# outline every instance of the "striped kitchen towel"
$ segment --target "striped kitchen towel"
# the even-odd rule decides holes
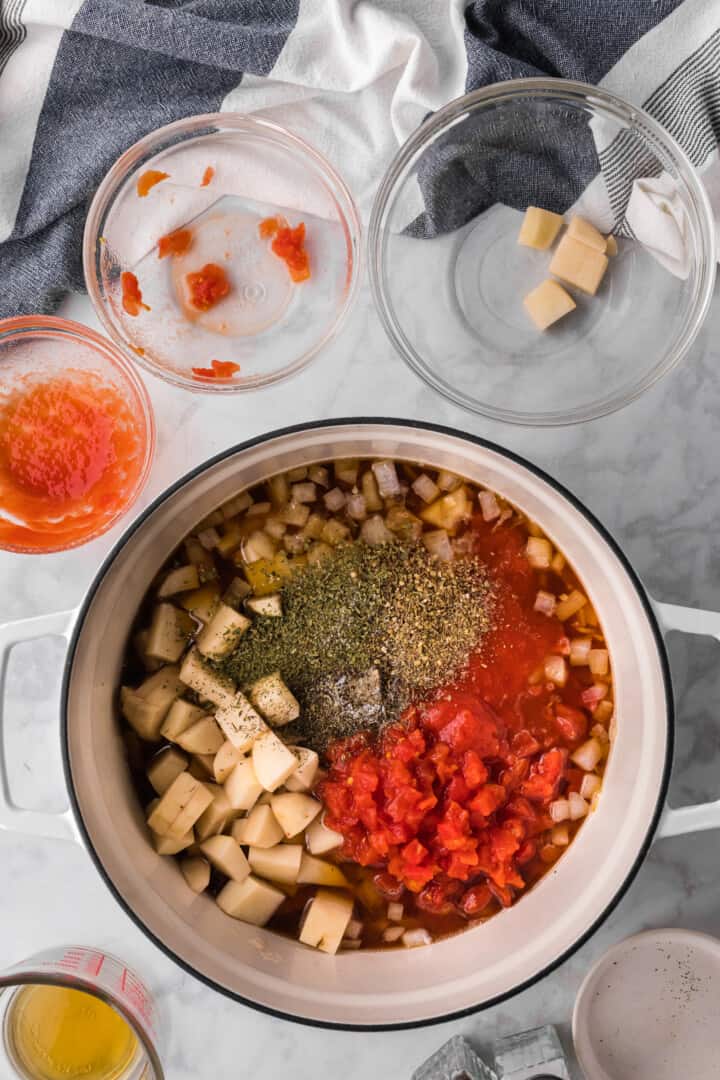
[[[148,131],[186,115],[217,111],[264,112],[315,144],[343,174],[365,215],[391,156],[428,113],[467,90],[508,78],[542,74],[595,82],[646,108],[676,136],[705,177],[711,197],[720,211],[720,0],[425,0],[0,0],[0,317],[52,309],[67,290],[82,290],[81,237],[87,206],[101,178],[120,153]],[[424,211],[416,227],[429,234],[456,226],[445,211],[444,186],[454,181],[440,161],[421,181]],[[621,213],[634,177],[628,148],[616,141],[597,150],[612,206]],[[597,161],[578,158],[565,203],[577,197],[597,169]],[[483,208],[483,165],[479,163],[472,177],[479,210]],[[519,205],[530,202],[520,177]]]

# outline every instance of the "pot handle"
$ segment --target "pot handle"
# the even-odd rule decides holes
[[[710,802],[673,809],[668,804],[661,819],[657,833],[658,838],[670,837],[720,827],[720,799]],[[656,602],[655,607],[664,633],[674,630],[693,635],[711,636],[720,642],[720,613],[670,604]]]
[[[10,652],[15,644],[47,636],[58,636],[68,641],[77,613],[76,609],[0,624],[0,831],[14,831],[29,835],[80,842],[80,835],[70,807],[58,813],[31,810],[18,807],[12,800],[2,739],[6,718],[4,706],[6,676]]]

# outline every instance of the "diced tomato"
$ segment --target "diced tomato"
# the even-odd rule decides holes
[[[169,255],[180,255],[185,253],[189,248],[192,242],[192,231],[189,229],[178,229],[173,232],[161,237],[158,242],[158,258],[162,259]]]
[[[473,789],[486,782],[488,778],[488,770],[479,754],[474,750],[468,750],[463,756],[462,771],[463,769],[463,777],[468,788]]]
[[[227,379],[240,370],[240,365],[227,361],[220,361],[213,359],[211,368],[192,368],[193,377],[200,378]]]
[[[136,275],[134,273],[126,271],[121,274],[122,305],[127,314],[134,317],[139,315],[141,310],[151,311],[150,307],[143,302],[141,292]]]
[[[587,715],[580,710],[560,702],[555,705],[555,723],[560,734],[570,743],[575,743],[585,738],[588,728]]]
[[[494,813],[505,801],[507,797],[507,793],[505,787],[499,784],[491,784],[485,785],[473,796],[468,805],[473,810],[487,817]]]
[[[145,197],[154,186],[168,178],[170,174],[157,170],[151,169],[142,173],[138,179],[136,186],[138,197]]]
[[[521,758],[530,757],[538,753],[541,748],[541,744],[527,729],[523,729],[514,735],[511,741],[511,748],[514,754]]]
[[[291,228],[285,219],[279,216],[265,219],[259,224],[259,231],[261,238],[273,237],[271,248],[274,253],[285,261],[293,281],[297,283],[307,280],[310,276],[309,256],[304,246],[306,229],[305,224],[301,222],[295,228]]]
[[[520,786],[520,793],[529,799],[543,803],[547,803],[556,797],[567,759],[567,750],[556,748],[544,753],[539,761],[534,763],[531,767],[529,776]]]
[[[193,307],[203,311],[209,310],[229,294],[231,288],[230,283],[224,268],[214,263],[208,263],[200,270],[186,275],[186,281],[190,295],[189,300]]]
[[[492,757],[498,753],[499,747],[497,721],[489,708],[478,702],[475,709],[459,708],[455,716],[439,732],[440,738],[452,747],[455,752],[460,754],[468,750],[474,750],[483,757]]]
[[[208,186],[211,182],[215,175],[215,169],[211,166],[207,166],[204,171],[200,186],[203,187]]]

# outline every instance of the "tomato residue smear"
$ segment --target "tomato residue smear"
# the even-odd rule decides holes
[[[133,317],[139,315],[141,310],[151,311],[150,307],[142,301],[142,295],[137,278],[132,272],[126,271],[121,274],[122,305],[127,314]]]
[[[91,372],[76,372],[22,389],[7,397],[0,407],[0,542],[37,551],[61,543],[68,546],[98,530],[122,508],[135,489],[143,461],[142,429],[133,415],[131,404],[113,387]]]
[[[432,915],[471,918],[511,904],[516,894],[539,878],[560,851],[544,843],[541,835],[553,826],[548,810],[551,801],[570,790],[577,790],[583,774],[569,766],[569,753],[581,743],[591,722],[579,699],[589,675],[574,667],[563,690],[534,676],[549,653],[568,652],[562,623],[532,610],[538,580],[524,553],[526,538],[519,529],[493,529],[478,519],[472,523],[473,550],[486,564],[497,587],[494,624],[461,681],[439,691],[435,699],[409,708],[400,721],[374,740],[362,734],[336,743],[329,748],[330,772],[317,789],[327,808],[325,823],[346,837],[339,857],[375,869],[375,884],[384,895],[397,900],[408,889],[417,908]]]
[[[211,368],[192,368],[193,377],[199,379],[206,379],[206,378],[219,380],[228,379],[240,370],[240,366],[236,363],[228,361],[220,361],[213,358]]]
[[[158,258],[162,259],[169,255],[180,255],[185,253],[190,247],[192,240],[192,230],[180,228],[171,233],[161,237],[158,242]]]
[[[141,174],[137,181],[137,193],[139,197],[145,197],[154,186],[168,178],[170,174],[162,171],[150,169]]]
[[[259,231],[261,238],[274,237],[271,247],[274,254],[283,259],[287,264],[292,280],[297,283],[301,282],[310,278],[309,256],[304,246],[306,229],[302,222],[292,229],[286,220],[280,216],[264,219],[259,226]]]
[[[204,171],[200,187],[208,186],[214,177],[215,171],[212,166],[208,166]]]
[[[199,271],[186,275],[186,281],[190,295],[189,301],[196,309],[204,311],[209,310],[230,293],[230,283],[224,268],[214,263],[208,263]]]

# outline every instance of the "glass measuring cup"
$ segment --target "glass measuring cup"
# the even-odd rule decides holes
[[[0,973],[0,1023],[2,1030],[2,1041],[0,1045],[0,1075],[35,1080],[36,1074],[32,1072],[19,1047],[16,1028],[23,995],[31,988],[54,987],[83,992],[110,1007],[116,1016],[125,1021],[135,1038],[135,1047],[127,1053],[124,1062],[106,1074],[114,1080],[165,1080],[159,1054],[160,1036],[157,1005],[150,992],[140,978],[120,960],[103,950],[82,946],[60,946],[39,952]],[[37,1047],[41,1056],[44,1048]]]

